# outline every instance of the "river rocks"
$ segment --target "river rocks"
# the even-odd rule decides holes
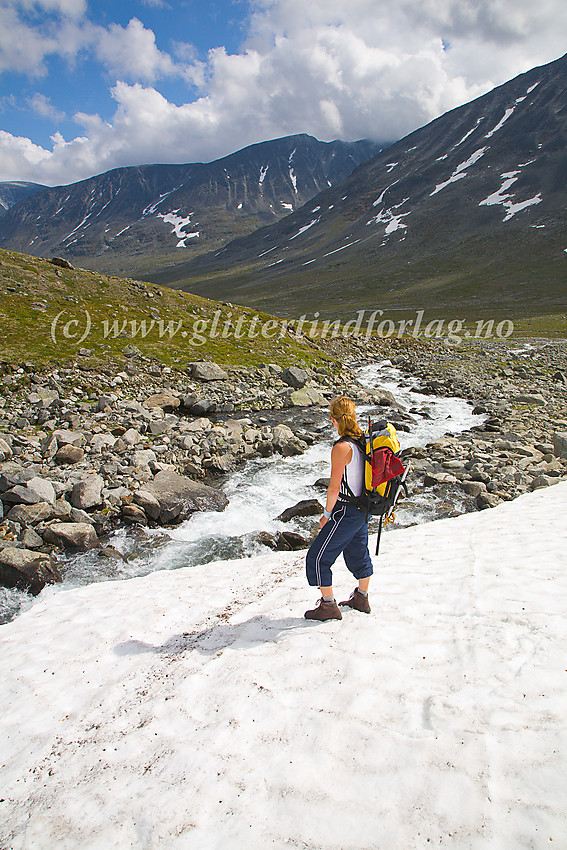
[[[144,512],[150,519],[157,521],[159,518],[161,510],[160,502],[153,494],[146,490],[141,489],[134,492],[134,501]]]
[[[60,582],[61,577],[55,566],[51,562],[49,555],[29,550],[7,546],[0,550],[0,584],[6,587],[15,587],[29,591],[34,595],[39,594],[46,584]]]
[[[26,483],[26,487],[38,496],[42,502],[55,503],[56,497],[54,487],[50,481],[36,476],[32,478]]]
[[[43,538],[44,542],[60,547],[67,547],[84,550],[96,547],[99,543],[96,531],[90,523],[82,522],[70,522],[68,523],[56,522],[47,526],[43,534]]]
[[[102,505],[102,489],[104,485],[104,479],[99,475],[90,475],[90,476],[77,482],[73,487],[71,494],[71,504],[76,508],[83,510],[88,510]]]
[[[283,522],[287,522],[296,517],[301,517],[319,515],[323,514],[323,507],[317,499],[310,499],[301,501],[283,511],[276,519]]]
[[[168,470],[163,470],[157,474],[153,480],[146,487],[147,492],[156,499],[160,507],[159,521],[163,524],[169,524],[181,522],[196,511],[205,510],[213,510],[222,511],[228,503],[227,497],[220,491]]]

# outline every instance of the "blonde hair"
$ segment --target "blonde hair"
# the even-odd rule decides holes
[[[330,413],[332,417],[338,424],[338,432],[340,437],[347,436],[355,438],[359,438],[363,432],[357,423],[354,402],[346,396],[342,396],[334,398],[330,405]]]

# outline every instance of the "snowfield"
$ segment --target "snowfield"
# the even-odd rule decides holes
[[[318,591],[306,587],[302,553],[272,553],[256,558],[155,573],[146,577],[55,593],[0,629],[2,689],[0,699],[0,847],[14,850],[112,848],[199,848],[312,848],[316,850],[401,850],[439,846],[466,849],[567,848],[567,617],[567,484],[559,484],[485,511],[387,533],[370,590],[371,616],[346,609],[342,622],[307,622],[302,613],[316,601]],[[342,600],[354,586],[343,564],[335,570],[335,589]]]

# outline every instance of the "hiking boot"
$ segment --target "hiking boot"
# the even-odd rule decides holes
[[[352,593],[348,600],[338,603],[342,606],[346,606],[364,613],[370,613],[371,609],[367,595],[366,597],[356,588]]]
[[[320,598],[315,608],[305,612],[304,616],[306,619],[323,621],[332,619],[341,620],[342,616],[341,612],[336,602],[326,602],[321,598]]]

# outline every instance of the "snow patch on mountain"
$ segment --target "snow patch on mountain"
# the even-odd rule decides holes
[[[260,187],[262,185],[264,181],[269,168],[269,164],[260,168],[259,183]]]
[[[486,146],[475,151],[467,160],[462,163],[455,169],[450,178],[442,183],[437,185],[433,192],[431,192],[430,197],[441,191],[452,183],[467,176],[466,169],[470,167],[480,159],[489,148]]]
[[[189,213],[189,215],[184,217],[176,214],[180,211],[178,209],[166,214],[157,213],[157,216],[162,219],[164,223],[173,224],[173,231],[179,240],[176,247],[186,247],[186,243],[187,239],[198,238],[200,234],[198,231],[190,233],[184,232],[190,223],[194,213]]]
[[[296,238],[316,224],[319,223],[320,219],[319,217],[315,219],[314,219],[308,224],[304,226],[293,236],[288,240],[291,241]]]
[[[506,209],[506,214],[503,220],[506,222],[519,212],[527,207],[538,204],[542,201],[541,193],[527,200],[518,202],[513,201],[513,195],[507,192],[518,179],[520,171],[504,172],[501,177],[504,181],[499,189],[480,202],[479,206],[501,205]]]

